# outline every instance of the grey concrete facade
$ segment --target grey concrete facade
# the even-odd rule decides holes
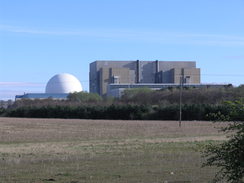
[[[200,69],[196,67],[196,61],[143,61],[135,60],[137,61],[96,61],[91,63],[90,66],[89,81],[90,79],[90,92],[97,93],[102,96],[107,94],[108,84],[125,84],[160,83],[170,83],[179,84],[181,75],[183,72],[184,78],[184,82],[191,84],[200,84]]]

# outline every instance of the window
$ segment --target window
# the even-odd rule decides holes
[[[185,79],[185,83],[190,83],[190,76],[186,76]]]
[[[113,83],[115,84],[119,84],[119,76],[113,76]]]

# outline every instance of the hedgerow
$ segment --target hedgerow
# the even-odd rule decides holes
[[[86,105],[74,106],[39,106],[33,106],[29,107],[27,106],[9,109],[5,110],[5,116],[12,117],[18,117],[41,118],[66,118],[89,119],[111,119],[134,120],[177,120],[179,117],[179,105],[158,106],[144,105],[136,105],[128,104],[116,105],[112,104],[107,106],[92,105],[84,106]],[[182,106],[182,120],[210,120],[212,116],[206,115],[210,113],[215,113],[228,114],[228,108],[224,105],[196,105],[198,104],[186,105],[186,104]]]

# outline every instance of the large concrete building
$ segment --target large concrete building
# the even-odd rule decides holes
[[[114,92],[110,91],[113,89],[120,90],[118,89],[129,88],[124,86],[140,87],[143,84],[144,87],[155,88],[162,88],[163,85],[168,86],[168,84],[175,85],[180,83],[180,79],[183,74],[184,78],[184,84],[200,84],[200,69],[196,67],[196,61],[143,61],[135,60],[137,61],[95,61],[90,64],[90,92],[97,93],[102,96],[106,96]]]

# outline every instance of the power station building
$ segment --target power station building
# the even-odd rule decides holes
[[[180,81],[182,76],[184,77],[183,81],[185,85],[193,86],[200,85],[200,68],[196,68],[196,61],[143,61],[135,60],[137,61],[97,61],[90,63],[90,74],[89,76],[90,92],[97,93],[102,96],[110,95],[118,97],[124,89],[129,88],[135,88],[146,87],[154,89],[158,89],[170,87],[179,86]]]
[[[63,74],[58,74],[52,77],[47,83],[45,93],[26,93],[23,95],[17,95],[15,96],[15,100],[29,99],[33,100],[38,99],[47,99],[62,100],[66,100],[69,94],[70,93],[77,92],[81,92],[82,90],[82,86],[79,80],[74,76],[70,74],[66,73],[61,73]]]
[[[138,61],[140,60],[132,61],[108,61],[95,61],[90,63],[89,84],[90,93],[97,93],[101,96],[107,96],[120,97],[125,89],[136,88],[148,88],[156,90],[167,88],[179,87],[180,83],[183,83],[184,87],[204,88],[215,87],[225,87],[229,85],[225,84],[201,84],[200,69],[196,67],[196,61]],[[45,99],[66,100],[69,94],[75,92],[80,92],[83,90],[80,81],[75,76],[65,73],[54,75],[47,83],[45,93],[26,93],[23,95],[16,95],[15,100],[30,99]]]

